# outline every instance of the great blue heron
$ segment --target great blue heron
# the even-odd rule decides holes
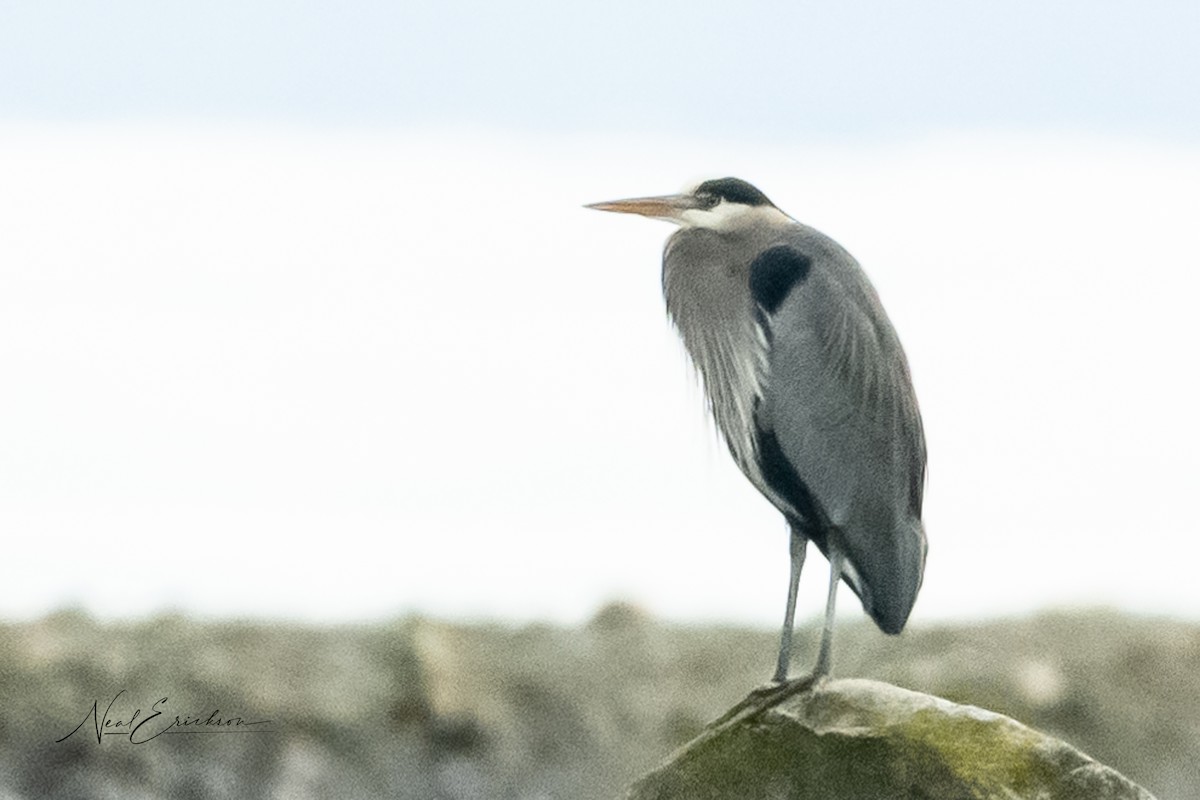
[[[668,312],[701,376],[715,421],[736,463],[758,490],[783,513],[790,528],[791,573],[775,683],[787,680],[797,589],[809,539],[829,560],[831,573],[823,633],[813,678],[829,672],[836,589],[843,578],[861,599],[864,609],[884,632],[897,635],[905,626],[922,582],[927,545],[921,519],[926,453],[922,424],[904,352],[875,291],[855,259],[829,237],[786,216],[757,188],[737,178],[707,180],[686,193],[591,204],[589,208],[661,218],[681,226],[665,244],[662,280]]]

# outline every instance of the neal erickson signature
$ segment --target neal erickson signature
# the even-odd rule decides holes
[[[140,707],[127,716],[115,716],[111,714],[113,706],[126,690],[120,690],[108,704],[104,713],[100,715],[97,699],[76,727],[54,743],[61,743],[77,733],[90,721],[94,729],[97,743],[101,743],[104,737],[117,735],[128,738],[131,744],[142,744],[165,734],[196,733],[270,733],[270,720],[248,721],[239,716],[222,716],[218,708],[207,715],[201,714],[170,715],[164,708],[168,703],[168,698],[164,697],[152,704],[150,712],[144,714]]]

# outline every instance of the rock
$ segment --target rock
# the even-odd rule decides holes
[[[1063,742],[1004,716],[876,681],[845,679],[795,685],[789,692],[756,692],[674,754],[668,763],[639,780],[627,793],[627,800],[762,800],[921,798],[1001,798],[1015,800],[1154,800],[1145,790]]]

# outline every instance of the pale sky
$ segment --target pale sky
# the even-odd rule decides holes
[[[191,19],[149,3],[80,4],[78,16],[53,16],[39,3],[0,13],[0,88],[0,508],[12,552],[0,569],[0,617],[29,617],[70,603],[113,618],[177,608],[204,614],[354,621],[417,610],[446,616],[581,621],[607,599],[628,598],[670,618],[776,624],[787,585],[786,526],[736,470],[705,416],[701,393],[662,311],[658,264],[669,225],[584,211],[584,202],[673,191],[691,180],[733,174],[758,184],[783,210],[839,239],[874,279],[908,352],[929,435],[928,570],[913,622],[998,616],[1053,606],[1098,604],[1196,618],[1200,586],[1192,577],[1200,528],[1191,514],[1200,458],[1193,302],[1200,258],[1192,236],[1200,175],[1197,12],[1182,4],[1084,4],[985,17],[928,3],[903,16],[876,2],[837,12],[752,6],[736,14],[695,3],[652,12],[621,3],[573,16],[527,4],[500,16],[488,6],[352,4],[344,15],[272,4],[213,6]],[[819,613],[827,569],[813,558],[802,585],[801,616]],[[841,618],[862,614],[845,590]]]

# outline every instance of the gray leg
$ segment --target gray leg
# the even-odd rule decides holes
[[[790,662],[795,608],[799,581],[806,554],[807,536],[792,527],[790,539],[791,570],[785,617],[781,637],[781,643],[777,667],[773,680],[778,684],[786,681]]]
[[[831,663],[831,644],[835,613],[836,595],[840,582],[842,570],[842,555],[831,545],[828,552],[831,571],[829,590],[827,600],[825,620],[817,663],[814,672],[814,677],[821,677],[829,674]]]

